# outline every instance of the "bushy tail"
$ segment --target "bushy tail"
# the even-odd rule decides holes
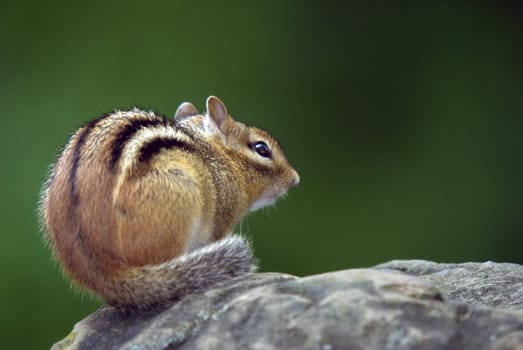
[[[164,307],[186,295],[205,291],[232,278],[256,271],[256,266],[250,246],[245,238],[235,235],[223,239],[193,251],[170,261],[157,265],[150,265],[134,268],[123,275],[119,280],[114,282],[111,293],[113,297],[106,302],[119,308],[136,311]]]

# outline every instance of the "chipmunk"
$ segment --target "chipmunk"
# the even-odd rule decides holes
[[[48,240],[66,275],[70,276],[73,282],[101,296],[108,304],[124,309],[144,310],[169,304],[188,294],[204,291],[231,278],[255,271],[250,245],[240,236],[229,236],[234,227],[247,213],[272,204],[299,182],[299,175],[288,163],[277,141],[265,131],[236,122],[229,114],[224,104],[217,97],[211,96],[206,101],[207,112],[201,115],[192,104],[187,102],[180,105],[171,121],[152,112],[135,109],[110,113],[89,122],[74,133],[57,159],[44,186],[40,207],[41,219]]]

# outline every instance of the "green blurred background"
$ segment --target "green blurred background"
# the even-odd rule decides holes
[[[46,348],[66,335],[75,323],[101,304],[71,291],[42,241],[35,213],[39,190],[52,160],[69,135],[80,124],[109,110],[140,105],[172,116],[180,102],[190,100],[202,109],[209,93],[219,95],[237,119],[271,130],[282,142],[288,157],[301,174],[302,183],[274,208],[254,214],[242,224],[241,230],[251,236],[263,270],[305,275],[348,268],[369,266],[392,259],[422,258],[445,262],[497,260],[523,263],[522,175],[523,125],[523,35],[522,6],[515,2],[419,2],[379,5],[375,2],[323,1],[234,1],[110,2],[2,1],[0,8],[0,95],[1,141],[0,348]]]

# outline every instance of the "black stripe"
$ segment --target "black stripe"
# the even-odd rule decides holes
[[[143,127],[155,126],[168,125],[168,121],[160,117],[153,119],[148,119],[138,118],[130,119],[128,124],[122,128],[122,129],[116,136],[112,144],[111,149],[111,157],[109,165],[110,169],[113,170],[120,159],[125,145],[129,139]]]
[[[100,120],[108,116],[108,114],[96,119],[92,120],[85,125],[79,136],[74,149],[73,154],[73,158],[70,177],[70,184],[71,200],[72,204],[78,204],[78,194],[76,189],[77,173],[80,161],[81,153],[81,149],[91,131],[96,125]]]
[[[143,163],[149,161],[152,157],[158,153],[163,149],[178,148],[188,152],[194,152],[196,148],[192,145],[180,140],[173,137],[159,137],[154,139],[153,139],[142,145],[139,151],[139,161]]]

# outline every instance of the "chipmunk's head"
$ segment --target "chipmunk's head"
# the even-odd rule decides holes
[[[189,124],[194,128],[195,124],[202,135],[211,140],[216,140],[226,148],[230,156],[237,160],[238,169],[241,174],[238,180],[246,182],[246,186],[249,193],[250,206],[248,210],[253,211],[274,204],[277,199],[287,193],[289,189],[297,185],[300,180],[299,175],[288,162],[278,141],[267,132],[259,128],[246,126],[245,124],[235,121],[229,114],[223,102],[215,96],[209,96],[206,102],[207,112],[203,115],[199,114],[195,107],[188,102],[181,104],[176,113],[175,118],[181,125]]]
[[[226,145],[232,156],[239,160],[238,164],[249,189],[251,202],[249,210],[253,211],[274,204],[277,199],[287,193],[289,189],[297,185],[300,180],[299,175],[288,162],[278,141],[267,132],[255,127],[251,127],[236,121],[229,115],[223,102],[216,97],[210,96],[207,100],[207,114],[218,126],[223,136]]]
[[[254,211],[267,206],[274,204],[278,198],[286,194],[289,190],[300,182],[300,178],[296,170],[293,169],[286,158],[277,140],[265,131],[261,129],[253,127],[246,127],[244,138],[238,146],[244,148],[242,152],[246,157],[247,168],[254,168],[253,176],[249,179],[256,187],[260,194],[255,194],[255,198],[250,207],[250,211]]]

